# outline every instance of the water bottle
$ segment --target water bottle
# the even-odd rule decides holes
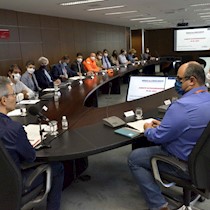
[[[62,129],[64,130],[68,129],[68,122],[66,116],[62,116]]]

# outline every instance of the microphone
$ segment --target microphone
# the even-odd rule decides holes
[[[36,116],[42,120],[46,121],[47,122],[51,121],[44,115],[39,111],[40,110],[33,106],[28,109],[28,110],[31,115]]]

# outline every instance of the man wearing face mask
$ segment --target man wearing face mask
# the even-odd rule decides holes
[[[13,84],[13,86],[12,86],[14,91],[17,95],[17,97],[16,97],[18,102],[22,100],[23,99],[29,99],[33,98],[35,94],[34,93],[31,89],[27,87],[24,83],[20,81],[21,77],[21,71],[20,67],[16,64],[12,64],[14,65],[11,65],[9,70],[8,73],[8,77]]]
[[[93,73],[91,72],[96,73],[98,72],[102,69],[100,68],[96,65],[96,54],[94,53],[90,53],[90,57],[88,57],[85,61],[84,59],[83,64],[85,68],[85,70],[89,73]]]
[[[70,60],[69,56],[66,55],[62,57],[58,64],[53,65],[51,72],[51,73],[53,80],[61,79],[59,80],[64,81],[65,81],[70,77],[72,77],[78,75],[78,73],[70,69],[70,67],[68,65],[70,61]]]
[[[61,84],[61,83],[60,79],[58,79],[54,81],[53,80],[51,75],[50,72],[47,67],[49,63],[49,62],[48,58],[41,56],[38,60],[39,66],[40,64],[39,70],[38,68],[35,72],[36,78],[40,88],[44,89],[47,88],[53,88],[55,84],[56,86],[57,84],[57,86]]]
[[[150,209],[155,210],[169,210],[168,204],[161,192],[160,188],[154,179],[151,167],[150,158],[156,154],[161,154],[174,157],[183,161],[188,161],[188,157],[200,136],[210,120],[210,96],[205,85],[205,74],[201,65],[197,62],[191,61],[180,66],[177,73],[177,80],[175,84],[175,89],[182,97],[171,104],[166,113],[162,121],[155,120],[150,123],[144,123],[144,134],[150,142],[160,145],[133,150],[128,159],[128,164],[132,173],[145,197],[145,199]],[[162,164],[159,168],[160,170],[184,179],[189,180],[189,173],[181,173],[175,168],[166,164]]]
[[[112,65],[111,60],[108,53],[108,50],[104,49],[103,52],[102,62],[104,69],[110,69]]]
[[[26,72],[22,75],[21,80],[27,87],[36,92],[40,91],[41,89],[38,84],[35,74],[34,75],[35,69],[35,65],[34,61],[30,60],[26,62]]]
[[[76,59],[71,65],[71,69],[76,72],[80,74],[83,74],[83,76],[86,72],[84,68],[84,66],[82,62],[83,62],[83,55],[81,53],[77,53],[76,58]]]

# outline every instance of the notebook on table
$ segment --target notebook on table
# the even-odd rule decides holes
[[[126,136],[130,138],[133,138],[140,135],[140,132],[134,129],[127,127],[121,127],[123,128],[116,129],[114,132],[118,134],[120,134],[124,136]]]

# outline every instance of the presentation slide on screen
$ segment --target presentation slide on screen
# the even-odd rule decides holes
[[[166,89],[168,89],[174,87],[175,82],[175,78],[174,77],[170,77],[146,76],[131,76],[130,79],[127,96],[127,101],[130,101],[148,96],[165,90]]]
[[[196,28],[194,29],[185,29],[175,30],[175,51],[199,51],[210,50],[210,28]]]

